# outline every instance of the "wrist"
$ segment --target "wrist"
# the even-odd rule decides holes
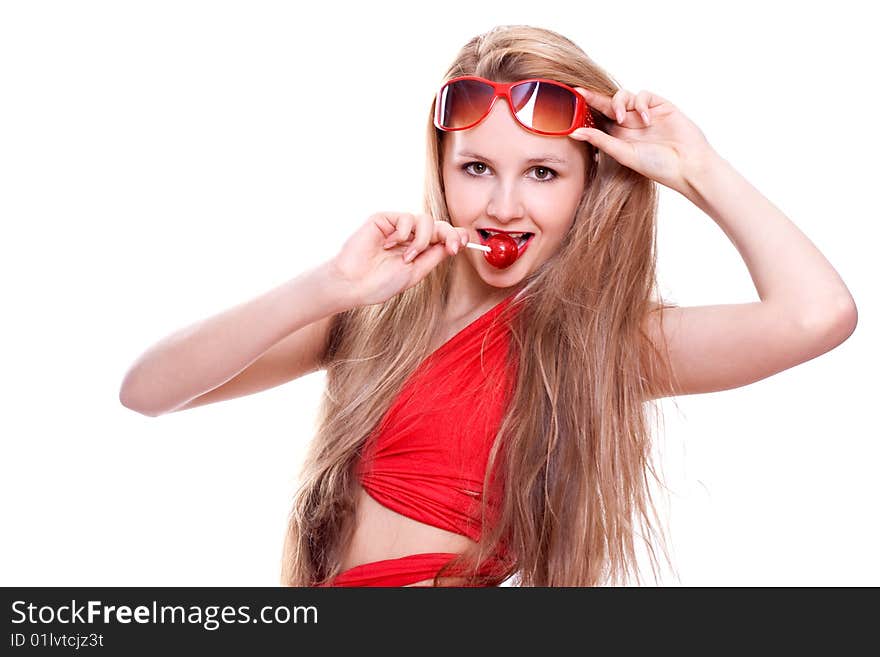
[[[709,145],[692,153],[683,164],[682,173],[685,188],[679,191],[690,200],[696,203],[701,197],[701,190],[705,188],[705,184],[713,175],[727,164],[726,160],[713,149]]]
[[[685,182],[689,185],[693,186],[698,184],[726,161],[708,144],[706,146],[691,152],[684,162],[682,168],[682,175]]]
[[[314,278],[315,284],[331,310],[335,313],[341,312],[362,305],[353,293],[354,287],[343,275],[337,266],[334,260],[327,260],[317,265],[311,272]]]

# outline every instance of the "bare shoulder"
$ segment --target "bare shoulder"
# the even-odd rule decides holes
[[[221,385],[205,393],[172,411],[174,412],[249,395],[278,386],[319,370],[328,345],[330,331],[335,315],[331,314],[292,333],[278,342],[265,352],[237,375]]]

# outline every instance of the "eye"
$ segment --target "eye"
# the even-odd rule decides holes
[[[553,177],[547,178],[537,178],[543,181],[548,181],[553,179],[557,177],[557,175],[555,171],[547,167],[537,166],[533,168],[537,171],[541,171],[548,172]]]
[[[544,177],[537,177],[533,179],[539,182],[550,182],[557,178],[558,174],[552,169],[539,165],[532,168],[533,170],[550,173],[550,177],[546,177],[546,173]],[[483,177],[481,173],[472,173],[469,167],[482,167],[482,170],[489,169],[485,163],[477,161],[473,161],[465,164],[460,168],[470,175],[476,177]]]
[[[475,174],[468,170],[472,166],[486,167],[485,163],[479,162],[470,162],[462,166],[462,169],[466,172],[472,174],[470,175],[475,175],[479,176],[479,174]]]

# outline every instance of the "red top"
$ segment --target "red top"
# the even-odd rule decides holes
[[[409,518],[480,541],[480,496],[489,453],[509,400],[509,385],[516,372],[506,370],[506,358],[509,339],[506,323],[510,315],[498,316],[513,298],[512,294],[468,325],[429,355],[416,369],[367,441],[356,472],[364,489],[381,504]],[[501,492],[500,483],[493,477],[488,510],[490,522],[497,518],[497,504]]]

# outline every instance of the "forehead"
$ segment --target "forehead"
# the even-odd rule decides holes
[[[571,166],[581,160],[579,144],[567,136],[555,137],[527,134],[525,139],[489,139],[467,134],[471,131],[460,131],[446,134],[444,138],[444,151],[446,156],[452,158],[471,158],[483,160],[491,164],[500,163],[509,163],[515,165],[545,163],[563,166]],[[530,139],[533,135],[537,139]]]

